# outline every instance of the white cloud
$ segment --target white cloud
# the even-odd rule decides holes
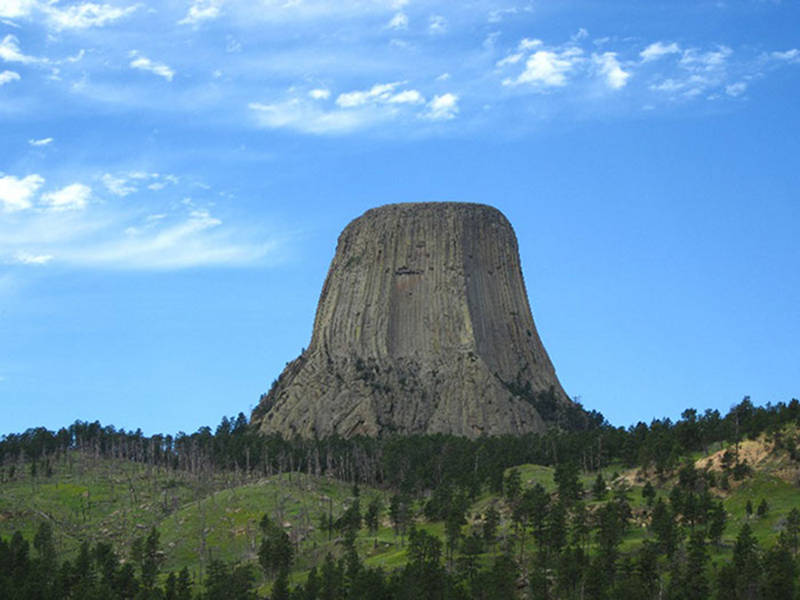
[[[138,188],[134,185],[131,185],[127,179],[123,177],[116,177],[107,173],[100,178],[105,187],[113,194],[117,196],[123,197],[129,194],[136,192]]]
[[[123,18],[135,12],[139,7],[138,5],[129,6],[124,8],[117,7],[107,4],[99,4],[88,2],[61,9],[53,4],[45,5],[41,7],[48,16],[51,23],[56,29],[83,29],[91,27],[101,27]]]
[[[391,121],[409,117],[414,115],[421,116],[421,111],[415,107],[422,107],[427,111],[424,96],[416,89],[396,90],[403,82],[393,82],[373,85],[369,90],[357,90],[340,94],[336,99],[334,108],[327,110],[320,103],[308,98],[311,94],[294,97],[280,102],[270,103],[253,102],[248,105],[260,125],[271,129],[284,128],[317,135],[349,133]]]
[[[13,34],[7,34],[0,43],[0,59],[6,62],[17,62],[25,64],[40,62],[40,59],[23,54],[19,47],[19,40]]]
[[[673,42],[666,44],[660,41],[648,45],[640,54],[641,59],[645,62],[656,60],[666,55],[679,53],[680,49],[677,43]]]
[[[607,86],[615,90],[620,89],[625,86],[631,74],[623,70],[620,65],[616,57],[616,53],[612,52],[606,52],[601,55],[594,54],[592,58],[595,64],[599,66],[600,72],[604,75]]]
[[[203,21],[212,20],[218,18],[221,13],[222,0],[194,0],[187,14],[178,24],[188,24],[195,25]]]
[[[702,52],[693,48],[684,51],[680,61],[681,66],[693,71],[710,71],[718,69],[724,66],[727,60],[733,53],[731,48],[724,46],[720,46],[718,50],[714,51]]]
[[[781,52],[776,51],[771,53],[771,56],[776,59],[785,61],[790,62],[800,62],[800,50],[796,48]]]
[[[451,93],[435,96],[428,104],[428,111],[425,115],[426,118],[433,120],[449,120],[454,118],[459,111],[458,102],[458,96]]]
[[[15,18],[27,16],[36,5],[38,0],[0,0],[0,17]]]
[[[414,90],[407,90],[395,95],[393,90],[403,82],[392,82],[394,83],[377,84],[368,90],[361,90],[343,93],[338,96],[335,103],[342,108],[350,108],[362,106],[369,103],[401,103],[407,101],[409,94],[419,96],[419,93]]]
[[[78,62],[82,60],[86,53],[85,49],[80,49],[77,54],[73,56],[67,57],[66,61],[69,63],[74,63]]]
[[[444,16],[438,15],[434,15],[430,17],[429,22],[428,31],[432,34],[444,34],[448,28],[448,24],[447,20]]]
[[[586,38],[589,36],[589,32],[585,28],[581,27],[576,33],[569,37],[572,42],[576,42]]]
[[[325,100],[329,98],[331,94],[330,90],[318,88],[319,89],[312,89],[309,93],[309,97],[316,100]]]
[[[450,79],[451,79],[451,74],[447,72],[445,72],[436,77],[436,81],[446,81]]]
[[[7,175],[0,177],[0,204],[5,212],[11,212],[29,209],[32,205],[31,199],[36,192],[44,183],[44,178],[37,174],[33,174],[20,179],[11,175]]]
[[[220,218],[196,203],[178,204],[172,198],[165,200],[160,210],[152,205],[115,204],[114,200],[102,203],[85,203],[85,210],[52,210],[42,204],[42,210],[33,209],[28,198],[28,210],[19,210],[0,220],[0,263],[13,263],[34,267],[52,263],[79,268],[128,269],[158,270],[208,266],[235,266],[255,263],[279,250],[281,241],[268,239],[263,232],[224,224]],[[42,198],[60,208],[74,207],[88,198],[87,187],[73,184]],[[44,181],[40,176],[29,176],[36,179],[28,192],[29,198]],[[0,182],[0,190],[5,190],[7,181],[4,177]],[[0,273],[0,288],[3,284],[3,277]],[[157,181],[167,181],[165,175]]]
[[[311,103],[295,98],[287,101],[270,104],[253,102],[248,105],[255,114],[258,122],[261,126],[273,129],[285,128],[307,133],[320,135],[329,134],[343,134],[367,127],[385,118],[372,107],[363,108],[359,110],[337,110],[329,111],[321,110],[316,103]]]
[[[650,87],[651,90],[656,91],[671,93],[679,91],[685,87],[684,83],[671,78],[668,78],[658,84],[652,84]]]
[[[510,85],[531,84],[544,87],[560,87],[566,85],[568,73],[574,68],[577,63],[582,61],[582,50],[574,46],[560,52],[544,50],[535,51],[527,60],[524,71],[515,79],[507,79],[503,81],[503,85]]]
[[[13,71],[7,70],[0,72],[0,86],[11,82],[20,80],[21,78],[19,74]]]
[[[515,64],[524,58],[524,53],[517,53],[508,56],[496,62],[496,67],[502,67],[511,64]]]
[[[38,139],[29,139],[28,141],[29,145],[36,147],[41,147],[46,146],[50,144],[55,140],[51,136],[46,138]]]
[[[537,48],[542,46],[543,44],[542,40],[538,39],[523,38],[519,44],[519,49],[524,51],[525,50],[529,50]]]
[[[74,183],[54,192],[43,194],[41,198],[42,203],[54,211],[79,210],[86,208],[92,191],[90,187],[79,183]]]
[[[482,43],[482,47],[490,51],[494,49],[498,39],[501,37],[501,32],[497,31],[488,34]]]
[[[417,104],[424,103],[425,100],[418,90],[405,90],[388,98],[387,102],[394,104]]]
[[[130,65],[133,68],[151,72],[171,82],[175,73],[170,67],[165,64],[152,61],[148,58],[141,55],[135,50],[130,53],[131,60]]]
[[[81,244],[66,249],[58,255],[58,260],[75,266],[126,269],[171,270],[194,267],[226,265],[231,266],[250,264],[258,261],[277,249],[277,242],[244,242],[232,229],[224,230],[222,221],[203,209],[191,209],[187,216],[171,223],[164,223],[165,219],[145,219],[146,226],[142,228],[126,227],[123,235],[100,242]]]
[[[733,97],[737,97],[741,95],[746,92],[747,88],[747,83],[743,82],[737,82],[726,86],[725,90],[728,95]]]
[[[19,251],[14,256],[14,260],[20,264],[35,265],[45,265],[53,259],[53,255],[47,254],[34,254],[23,251]]]
[[[404,30],[408,28],[409,20],[406,14],[402,12],[397,12],[392,18],[386,26],[387,28],[391,29],[400,30]]]
[[[682,96],[688,98],[693,98],[702,94],[719,83],[718,79],[714,78],[710,78],[705,75],[696,74],[680,79],[669,78],[658,84],[653,84],[649,86],[649,90],[665,93],[674,96]]]

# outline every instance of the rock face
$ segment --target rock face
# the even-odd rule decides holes
[[[350,223],[339,237],[337,249],[320,297],[310,346],[302,355],[289,364],[253,413],[253,421],[261,431],[309,437],[430,433],[438,432],[469,436],[542,431],[575,407],[562,389],[534,325],[522,277],[515,234],[506,218],[498,210],[485,205],[454,203],[410,203],[376,207]]]

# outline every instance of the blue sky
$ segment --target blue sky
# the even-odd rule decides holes
[[[800,396],[800,244],[800,4],[761,0],[639,2],[623,1],[206,0],[114,1],[0,0],[0,434],[87,418],[150,433],[188,431],[252,407],[282,369],[308,342],[318,295],[341,228],[371,206],[400,201],[464,201],[490,203],[506,213],[518,234],[523,270],[537,326],[566,391],[619,425],[679,414],[686,407],[726,409],[747,394],[758,404]]]

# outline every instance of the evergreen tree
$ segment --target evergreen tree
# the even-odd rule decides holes
[[[494,503],[492,503],[487,510],[486,514],[483,521],[482,535],[487,544],[494,544],[495,539],[500,522],[500,514],[497,510]]]
[[[378,532],[379,526],[380,516],[383,510],[382,502],[379,496],[377,496],[372,499],[368,505],[367,510],[364,516],[364,522],[370,533],[374,534]]]
[[[659,498],[654,507],[650,526],[655,535],[661,550],[668,556],[672,556],[676,548],[678,537],[678,530],[674,517],[670,508],[664,500]]]
[[[155,582],[164,559],[164,556],[160,549],[159,536],[157,529],[153,526],[144,542],[140,559],[141,584],[143,589],[143,597],[149,598],[153,596],[153,591],[155,587]]]
[[[503,489],[504,497],[509,506],[515,505],[517,500],[522,492],[522,486],[521,477],[518,469],[514,468],[509,471],[503,482]]]
[[[187,567],[185,567],[179,572],[176,587],[176,600],[191,600],[192,596],[192,584],[189,572]]]
[[[595,500],[602,500],[606,497],[607,493],[606,482],[603,477],[601,472],[598,472],[597,476],[594,483],[592,487],[592,494]]]
[[[749,600],[758,597],[762,575],[759,552],[759,544],[753,535],[749,524],[745,523],[738,534],[733,551],[733,560],[736,576],[736,586],[737,598]]]
[[[554,472],[554,478],[558,491],[559,497],[565,506],[571,506],[580,499],[582,488],[579,478],[579,472],[577,464],[571,461],[557,463]]]
[[[642,489],[642,497],[645,501],[648,507],[652,506],[656,496],[656,492],[650,481],[647,481]]]
[[[290,592],[288,582],[288,570],[283,568],[278,572],[278,574],[272,589],[270,600],[290,600]]]
[[[710,541],[715,545],[719,545],[726,525],[727,514],[724,508],[722,501],[717,501],[712,507],[708,527],[708,536]]]
[[[795,600],[797,596],[797,581],[798,569],[789,549],[780,545],[776,544],[766,553],[763,560],[764,572],[763,598],[771,600]]]
[[[786,535],[787,545],[792,552],[793,556],[796,557],[798,553],[798,549],[800,538],[800,510],[793,508],[789,513],[786,518],[784,529]]]

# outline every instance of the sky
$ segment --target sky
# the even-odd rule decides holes
[[[371,207],[394,202],[461,201],[495,205],[509,218],[518,236],[523,272],[537,327],[566,392],[619,426],[679,415],[687,407],[725,411],[748,394],[757,405],[800,397],[800,104],[800,4],[786,0],[667,1],[509,0],[178,0],[144,1],[0,0],[0,435],[38,426],[57,428],[81,419],[152,433],[190,432],[254,407],[284,366],[309,342],[317,300],[342,227]]]

